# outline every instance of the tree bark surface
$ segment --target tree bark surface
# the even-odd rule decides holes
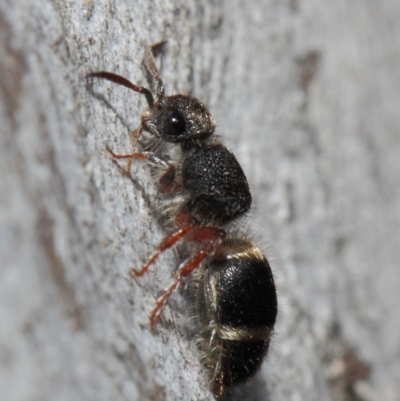
[[[180,292],[173,295],[154,331],[148,330],[148,316],[158,292],[168,284],[179,257],[167,251],[140,281],[127,279],[128,268],[141,266],[165,233],[157,219],[160,196],[147,166],[134,162],[128,179],[106,151],[106,145],[118,153],[130,153],[129,131],[139,126],[145,99],[128,89],[103,81],[87,82],[86,73],[105,69],[122,75],[141,86],[151,85],[141,63],[146,46],[167,38],[165,50],[157,59],[168,93],[189,92],[208,105],[217,123],[217,132],[237,156],[250,181],[254,202],[251,218],[252,230],[271,261],[279,297],[279,316],[269,355],[258,376],[231,396],[231,400],[310,401],[395,401],[400,399],[400,133],[400,1],[256,0],[211,1],[83,0],[3,0],[0,5],[0,272],[0,398],[8,401],[213,400],[193,337],[188,304]]]

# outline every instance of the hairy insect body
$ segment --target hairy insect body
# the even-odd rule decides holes
[[[236,239],[228,239],[223,242],[205,264],[202,280],[198,282],[197,295],[197,314],[199,326],[198,344],[203,353],[203,359],[209,370],[212,391],[217,396],[221,396],[234,386],[246,380],[254,374],[261,364],[267,352],[277,313],[277,302],[274,282],[269,263],[260,250],[246,240]]]
[[[196,312],[198,335],[198,344],[209,372],[212,392],[217,399],[229,392],[232,387],[250,378],[258,369],[267,353],[277,314],[277,298],[272,274],[268,261],[259,249],[240,232],[240,225],[235,232],[229,228],[251,208],[252,199],[246,176],[234,155],[214,136],[215,124],[209,111],[198,99],[182,95],[164,96],[164,84],[157,70],[152,53],[156,45],[146,51],[145,64],[157,82],[158,86],[156,99],[148,89],[134,85],[123,77],[104,71],[90,74],[91,77],[103,78],[127,87],[145,96],[150,109],[142,118],[142,124],[134,133],[138,138],[144,130],[152,136],[147,146],[131,154],[119,155],[108,149],[114,158],[128,160],[127,173],[133,159],[149,162],[158,171],[157,178],[161,190],[175,204],[166,214],[167,222],[172,229],[157,247],[141,269],[129,271],[132,277],[141,277],[164,251],[181,243],[186,244],[190,250],[189,255],[175,271],[172,282],[163,291],[150,315],[150,327],[152,328],[173,291],[177,289],[184,279],[197,269],[192,278],[196,292]],[[165,143],[180,147],[178,161],[173,162],[165,154]]]
[[[234,156],[226,147],[221,144],[215,144],[213,145],[207,145],[194,151],[191,155],[184,160],[182,167],[182,182],[183,190],[190,193],[189,200],[185,206],[190,213],[192,213],[201,220],[209,221],[222,226],[227,223],[242,215],[250,209],[252,200],[247,180],[241,167]]]

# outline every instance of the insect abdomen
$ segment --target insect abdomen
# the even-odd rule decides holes
[[[200,346],[204,352],[206,364],[210,372],[212,392],[217,396],[224,394],[233,386],[250,378],[257,370],[261,364],[267,352],[277,313],[277,298],[272,273],[267,260],[258,248],[246,241],[237,239],[230,239],[223,242],[205,266],[203,279],[198,291],[197,298],[199,324],[201,328]]]

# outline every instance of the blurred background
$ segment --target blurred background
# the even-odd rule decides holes
[[[393,401],[400,400],[400,153],[400,3],[396,0],[381,2],[369,0],[251,0],[245,1],[109,0],[49,1],[3,1],[0,5],[0,272],[0,393],[6,401],[35,400],[213,400],[192,335],[187,303],[179,293],[173,296],[154,332],[148,331],[147,318],[157,293],[166,285],[178,260],[173,252],[164,254],[158,263],[139,283],[126,279],[129,267],[140,266],[164,234],[156,219],[158,193],[147,168],[134,164],[131,178],[124,177],[106,151],[106,144],[120,154],[130,151],[128,132],[138,126],[146,103],[133,91],[104,82],[89,86],[85,76],[89,71],[106,70],[120,74],[140,85],[151,85],[141,64],[145,47],[162,39],[168,40],[164,53],[156,59],[169,93],[190,93],[208,105],[217,123],[217,131],[242,164],[250,183],[254,200],[251,222],[272,265],[279,297],[279,317],[269,355],[257,377],[232,395],[230,399],[285,401]]]

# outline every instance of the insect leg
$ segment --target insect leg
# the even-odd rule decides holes
[[[179,286],[184,278],[200,265],[203,260],[214,251],[217,246],[222,242],[226,235],[224,231],[215,227],[201,227],[194,231],[191,240],[200,242],[207,241],[204,246],[189,259],[182,263],[174,275],[174,279],[169,286],[165,289],[160,297],[157,301],[155,306],[151,313],[149,320],[150,328],[152,329],[163,307],[171,295]]]
[[[155,261],[163,251],[173,246],[187,235],[188,232],[198,225],[198,221],[189,214],[183,211],[179,211],[176,215],[174,220],[175,224],[178,228],[174,231],[167,235],[155,249],[150,257],[140,270],[132,269],[128,272],[131,277],[141,277]]]
[[[162,252],[169,248],[173,246],[180,240],[186,236],[187,232],[193,227],[189,226],[185,226],[171,233],[163,239],[159,245],[155,249],[150,257],[140,270],[130,269],[129,274],[132,277],[142,277],[149,268],[156,260]]]
[[[151,162],[158,167],[164,169],[165,171],[159,179],[159,183],[161,190],[165,193],[169,193],[179,185],[175,181],[175,174],[176,170],[174,165],[170,163],[165,159],[158,156],[152,152],[136,152],[129,154],[118,154],[114,153],[111,149],[107,147],[107,151],[111,154],[113,158],[120,159],[128,159],[125,174],[129,175],[131,164],[134,159]]]

